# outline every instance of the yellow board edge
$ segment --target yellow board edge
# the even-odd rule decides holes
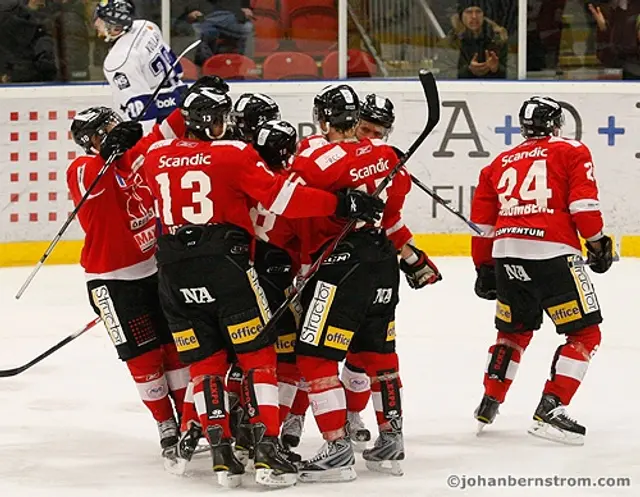
[[[443,256],[470,256],[470,242],[471,236],[467,234],[455,234],[438,233],[434,234],[414,234],[414,240],[417,246],[432,256],[436,257]],[[47,248],[50,242],[38,242],[16,242],[0,243],[0,267],[21,266],[35,265]],[[48,259],[46,264],[78,264],[83,241],[60,241]],[[621,256],[626,257],[640,257],[640,235],[622,235]]]

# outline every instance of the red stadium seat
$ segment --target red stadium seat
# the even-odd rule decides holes
[[[316,56],[324,56],[331,50],[336,48],[338,36],[338,15],[334,0],[315,0],[311,2],[307,0],[288,0],[287,4],[291,30],[291,37],[300,51]]]
[[[231,54],[221,54],[215,55],[206,60],[202,67],[202,75],[217,75],[225,79],[239,80],[246,79],[258,79],[258,71],[255,63],[250,59],[240,54]]]
[[[369,78],[375,76],[377,71],[376,63],[371,55],[358,49],[349,49],[347,53],[347,74],[349,78]],[[328,54],[322,63],[322,74],[325,79],[338,79],[338,62],[339,56],[337,50]]]
[[[254,24],[255,36],[255,55],[259,57],[265,57],[278,50],[281,39],[285,37],[279,13],[274,0],[259,0],[255,2],[253,10],[255,18]]]
[[[180,62],[183,69],[184,79],[190,81],[196,81],[199,77],[199,70],[197,66],[189,59],[183,58]]]
[[[313,58],[308,54],[296,52],[279,52],[271,55],[265,59],[263,66],[263,79],[270,80],[283,80],[318,79],[318,68]]]

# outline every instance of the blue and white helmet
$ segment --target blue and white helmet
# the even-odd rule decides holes
[[[131,28],[135,14],[135,4],[130,0],[100,0],[97,5],[94,15],[94,22],[99,19],[104,23],[105,37],[106,41],[111,41],[115,39],[120,35],[126,32]]]

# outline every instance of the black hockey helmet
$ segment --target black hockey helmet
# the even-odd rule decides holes
[[[521,133],[525,138],[536,137],[542,137],[552,135],[564,125],[564,118],[562,108],[557,101],[549,97],[534,96],[525,101],[522,105],[519,114],[519,118],[521,129]]]
[[[99,19],[101,19],[108,25],[115,26],[119,26],[126,30],[131,28],[135,14],[135,4],[130,0],[100,0],[97,4],[94,16]]]
[[[261,93],[245,93],[240,96],[235,103],[231,112],[231,121],[234,127],[234,130],[238,138],[244,141],[251,141],[255,134],[258,127],[267,121],[280,120],[281,116],[278,104],[268,95]]]
[[[87,154],[94,154],[98,151],[93,148],[92,137],[97,136],[101,143],[108,134],[108,127],[122,122],[122,118],[114,111],[107,107],[100,106],[96,107],[91,107],[76,114],[72,122],[70,129],[73,138],[76,144],[84,149]]]
[[[185,97],[181,105],[181,112],[184,119],[187,130],[191,132],[201,140],[208,141],[221,138],[225,134],[228,117],[232,104],[231,99],[227,94],[212,87],[199,86],[190,88]],[[221,135],[213,136],[213,126],[220,124],[224,126]]]
[[[391,100],[385,97],[379,96],[375,94],[369,94],[365,96],[360,108],[360,119],[365,120],[374,124],[380,125],[387,129],[392,129],[395,119],[394,106]]]
[[[269,120],[258,127],[253,137],[252,144],[269,167],[273,169],[281,169],[286,168],[289,158],[295,153],[297,141],[297,133],[295,127],[286,121],[278,120]]]
[[[313,115],[315,123],[326,122],[331,127],[335,128],[340,131],[345,131],[352,128],[357,125],[360,115],[360,103],[356,92],[350,86],[343,84],[326,86],[314,99],[314,104]],[[325,134],[328,130],[320,130]]]
[[[191,91],[199,87],[208,87],[213,88],[217,90],[222,93],[229,93],[229,87],[225,80],[219,76],[215,75],[206,75],[201,77],[192,84]]]

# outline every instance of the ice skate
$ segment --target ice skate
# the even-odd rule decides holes
[[[252,459],[254,459],[254,444],[252,432],[252,425],[247,422],[243,422],[237,427],[236,432],[235,446],[234,447],[236,457],[247,467]]]
[[[405,458],[403,437],[402,430],[402,419],[395,419],[390,422],[391,426],[391,430],[387,431],[381,431],[374,444],[373,448],[365,450],[362,455],[366,462],[366,467],[372,471],[388,474],[395,476],[403,476],[403,471],[399,462]]]
[[[299,463],[299,478],[301,482],[309,483],[312,482],[342,482],[354,480],[357,476],[354,466],[355,464],[355,458],[352,443],[347,437],[331,441],[327,441],[316,455],[312,459]]]
[[[184,475],[188,464],[197,450],[202,436],[202,430],[200,425],[196,423],[191,423],[188,430],[182,434],[175,448],[175,452],[172,457],[165,457],[165,470],[172,474],[179,475]]]
[[[555,395],[544,394],[533,416],[535,423],[529,428],[528,433],[534,436],[552,441],[569,445],[583,445],[586,434],[586,428],[575,421],[568,416],[566,409]]]
[[[210,445],[210,449],[213,462],[213,471],[217,473],[218,479],[218,483],[224,487],[231,488],[240,486],[242,477],[245,472],[245,469],[241,462],[235,457],[230,439],[222,439],[222,428],[218,426],[209,426],[207,430]]]
[[[365,426],[359,412],[353,411],[347,411],[347,432],[356,452],[361,452],[365,450],[369,441],[371,440],[371,433]]]
[[[500,403],[493,397],[486,395],[484,395],[479,406],[475,409],[474,416],[478,422],[477,433],[479,435],[487,425],[492,424],[499,412]]]
[[[174,418],[161,422],[157,423],[160,440],[160,444],[163,451],[177,445],[179,436],[179,431],[177,423]]]
[[[297,415],[289,413],[284,420],[281,430],[281,438],[283,446],[288,449],[298,447],[303,429],[304,425],[305,417],[304,415]]]
[[[297,468],[284,452],[277,437],[264,436],[265,428],[263,424],[253,425],[254,448],[255,452],[254,456],[255,476],[256,482],[261,485],[274,488],[285,487],[295,485],[297,481]]]

